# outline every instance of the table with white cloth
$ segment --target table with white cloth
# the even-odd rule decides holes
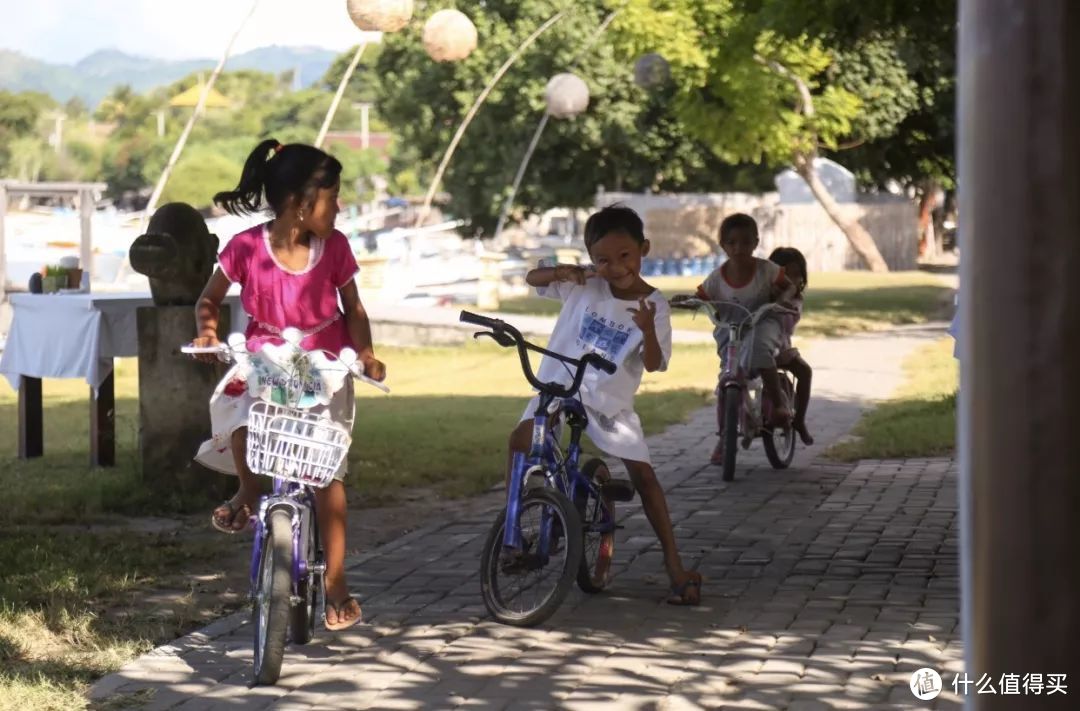
[[[41,379],[46,378],[82,378],[90,385],[90,458],[93,465],[111,466],[115,464],[115,402],[113,364],[114,358],[133,357],[138,355],[137,308],[154,306],[150,293],[9,294],[13,317],[0,363],[0,371],[18,392],[19,433],[18,455],[21,459],[43,455],[43,413]],[[247,320],[236,295],[225,299],[233,315],[234,330],[242,330]]]

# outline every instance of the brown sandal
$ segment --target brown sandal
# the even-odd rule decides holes
[[[241,504],[237,505],[231,500],[225,502],[211,513],[211,523],[214,528],[219,531],[231,535],[246,529],[251,520],[252,512],[250,506],[246,504]],[[228,508],[228,519],[219,518],[216,513],[223,508]],[[236,524],[239,516],[243,516],[242,525],[237,529]]]

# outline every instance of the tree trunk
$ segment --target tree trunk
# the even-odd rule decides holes
[[[926,181],[920,185],[919,218],[919,256],[929,258],[935,258],[940,252],[937,248],[936,230],[932,217],[932,213],[936,205],[937,184],[932,181]]]
[[[852,247],[860,257],[867,268],[873,272],[888,272],[889,268],[882,256],[871,236],[856,220],[847,218],[838,204],[821,181],[813,167],[813,158],[797,157],[795,161],[795,170],[806,182],[815,197],[829,216],[845,235]]]

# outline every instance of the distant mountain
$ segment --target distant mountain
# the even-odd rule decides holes
[[[196,71],[209,70],[216,66],[217,60],[164,60],[132,55],[116,50],[99,50],[72,65],[47,63],[16,52],[0,49],[0,89],[17,92],[30,90],[43,92],[62,102],[77,96],[93,107],[116,86],[127,83],[140,93],[173,82]],[[276,74],[291,70],[299,71],[299,85],[306,87],[313,85],[322,77],[337,55],[334,51],[312,47],[268,46],[232,56],[226,65],[226,70],[254,69]]]

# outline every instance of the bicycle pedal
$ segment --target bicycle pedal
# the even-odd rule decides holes
[[[606,498],[621,502],[628,502],[634,499],[636,491],[633,485],[630,481],[621,479],[611,479],[600,486],[601,495]]]

